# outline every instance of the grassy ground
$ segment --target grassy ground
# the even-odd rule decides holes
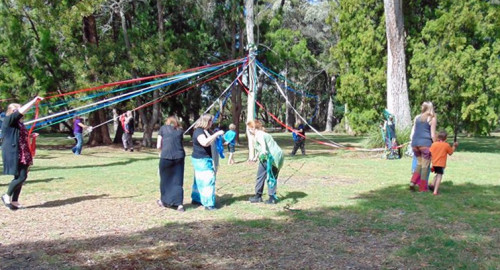
[[[411,159],[391,160],[380,159],[380,154],[331,150],[308,142],[306,156],[287,156],[279,178],[278,195],[282,201],[276,205],[250,204],[247,199],[253,194],[256,165],[245,162],[247,154],[244,146],[237,148],[235,165],[228,166],[223,159],[217,178],[217,195],[218,211],[206,211],[189,203],[193,172],[190,159],[186,157],[185,186],[186,213],[159,208],[154,201],[159,197],[157,168],[159,158],[155,150],[142,148],[132,153],[123,151],[120,147],[106,147],[84,148],[82,156],[74,156],[70,150],[72,142],[64,137],[41,135],[36,158],[20,200],[28,209],[11,211],[4,207],[0,209],[0,269],[110,269],[231,269],[235,268],[268,269],[415,269],[430,268],[498,269],[500,264],[500,138],[461,138],[458,152],[449,159],[440,196],[433,196],[429,193],[412,193],[407,190],[410,175]],[[291,134],[273,134],[286,153],[292,152]],[[363,137],[327,136],[338,142],[358,146]],[[0,189],[6,190],[10,176],[0,176]],[[186,150],[189,156],[192,150],[186,142]]]

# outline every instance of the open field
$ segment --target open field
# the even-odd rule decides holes
[[[500,262],[500,137],[478,138],[461,138],[458,152],[449,158],[440,197],[428,193],[412,193],[406,189],[410,178],[411,158],[392,160],[380,159],[381,154],[333,150],[307,142],[306,146],[307,156],[287,156],[278,183],[279,204],[274,205],[250,204],[247,198],[253,195],[256,165],[246,162],[247,152],[244,145],[237,148],[235,165],[229,166],[223,159],[217,176],[217,195],[218,211],[207,211],[189,204],[193,173],[190,158],[191,150],[189,140],[186,136],[185,213],[157,207],[155,200],[159,197],[158,156],[156,149],[139,149],[132,153],[123,151],[120,146],[84,148],[81,157],[71,154],[72,141],[61,135],[42,135],[39,140],[37,154],[19,201],[28,208],[13,212],[4,207],[0,208],[0,269],[235,269],[417,269],[428,268],[499,269]],[[290,153],[293,145],[290,134],[273,134],[286,153]],[[361,137],[327,135],[333,140],[355,146],[361,142]],[[0,188],[4,194],[11,176],[0,176]]]

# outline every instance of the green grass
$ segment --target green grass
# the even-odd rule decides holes
[[[82,156],[74,156],[70,150],[72,141],[60,136],[42,136],[38,140],[39,149],[20,200],[29,208],[15,212],[0,208],[0,257],[5,268],[47,269],[52,268],[87,268],[164,269],[205,268],[209,269],[250,268],[296,269],[363,268],[496,269],[500,263],[500,151],[500,137],[460,138],[459,150],[449,159],[439,197],[428,193],[411,193],[406,189],[410,178],[411,159],[384,160],[381,153],[335,150],[307,141],[306,156],[287,156],[279,178],[278,191],[280,203],[276,205],[250,204],[247,198],[253,195],[256,166],[245,162],[247,154],[244,145],[236,149],[236,165],[228,166],[223,159],[217,176],[217,203],[220,210],[213,212],[189,205],[193,173],[190,158],[186,157],[185,192],[186,213],[157,208],[155,202],[158,196],[158,155],[155,150],[142,148],[133,153],[123,151],[119,146],[84,148]],[[351,146],[360,146],[365,138],[326,134],[329,139]],[[290,153],[293,146],[290,134],[277,133],[273,135],[286,153]],[[6,189],[11,177],[0,176],[0,188]],[[190,154],[189,138],[186,138],[186,152]],[[310,134],[310,138],[322,139]]]

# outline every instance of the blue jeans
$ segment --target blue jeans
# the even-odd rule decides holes
[[[83,141],[83,137],[82,133],[74,133],[76,141],[77,139],[77,144],[72,148],[72,152],[76,155],[80,155],[82,150]]]

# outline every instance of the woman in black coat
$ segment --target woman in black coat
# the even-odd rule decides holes
[[[160,198],[157,202],[159,206],[176,208],[179,212],[184,212],[183,201],[183,185],[184,175],[185,153],[182,142],[183,140],[183,132],[176,117],[175,116],[171,116],[166,119],[165,125],[162,126],[158,132],[157,147],[160,151],[159,174],[160,172]]]
[[[9,104],[6,112],[6,116],[2,124],[2,131],[3,137],[2,148],[3,174],[10,175],[14,175],[14,179],[10,183],[6,194],[1,197],[4,204],[11,209],[15,210],[23,207],[17,202],[24,182],[27,178],[28,168],[32,164],[33,158],[29,149],[28,140],[28,132],[22,121],[21,121],[24,114],[38,101],[44,99],[38,96],[23,106],[16,103]]]

